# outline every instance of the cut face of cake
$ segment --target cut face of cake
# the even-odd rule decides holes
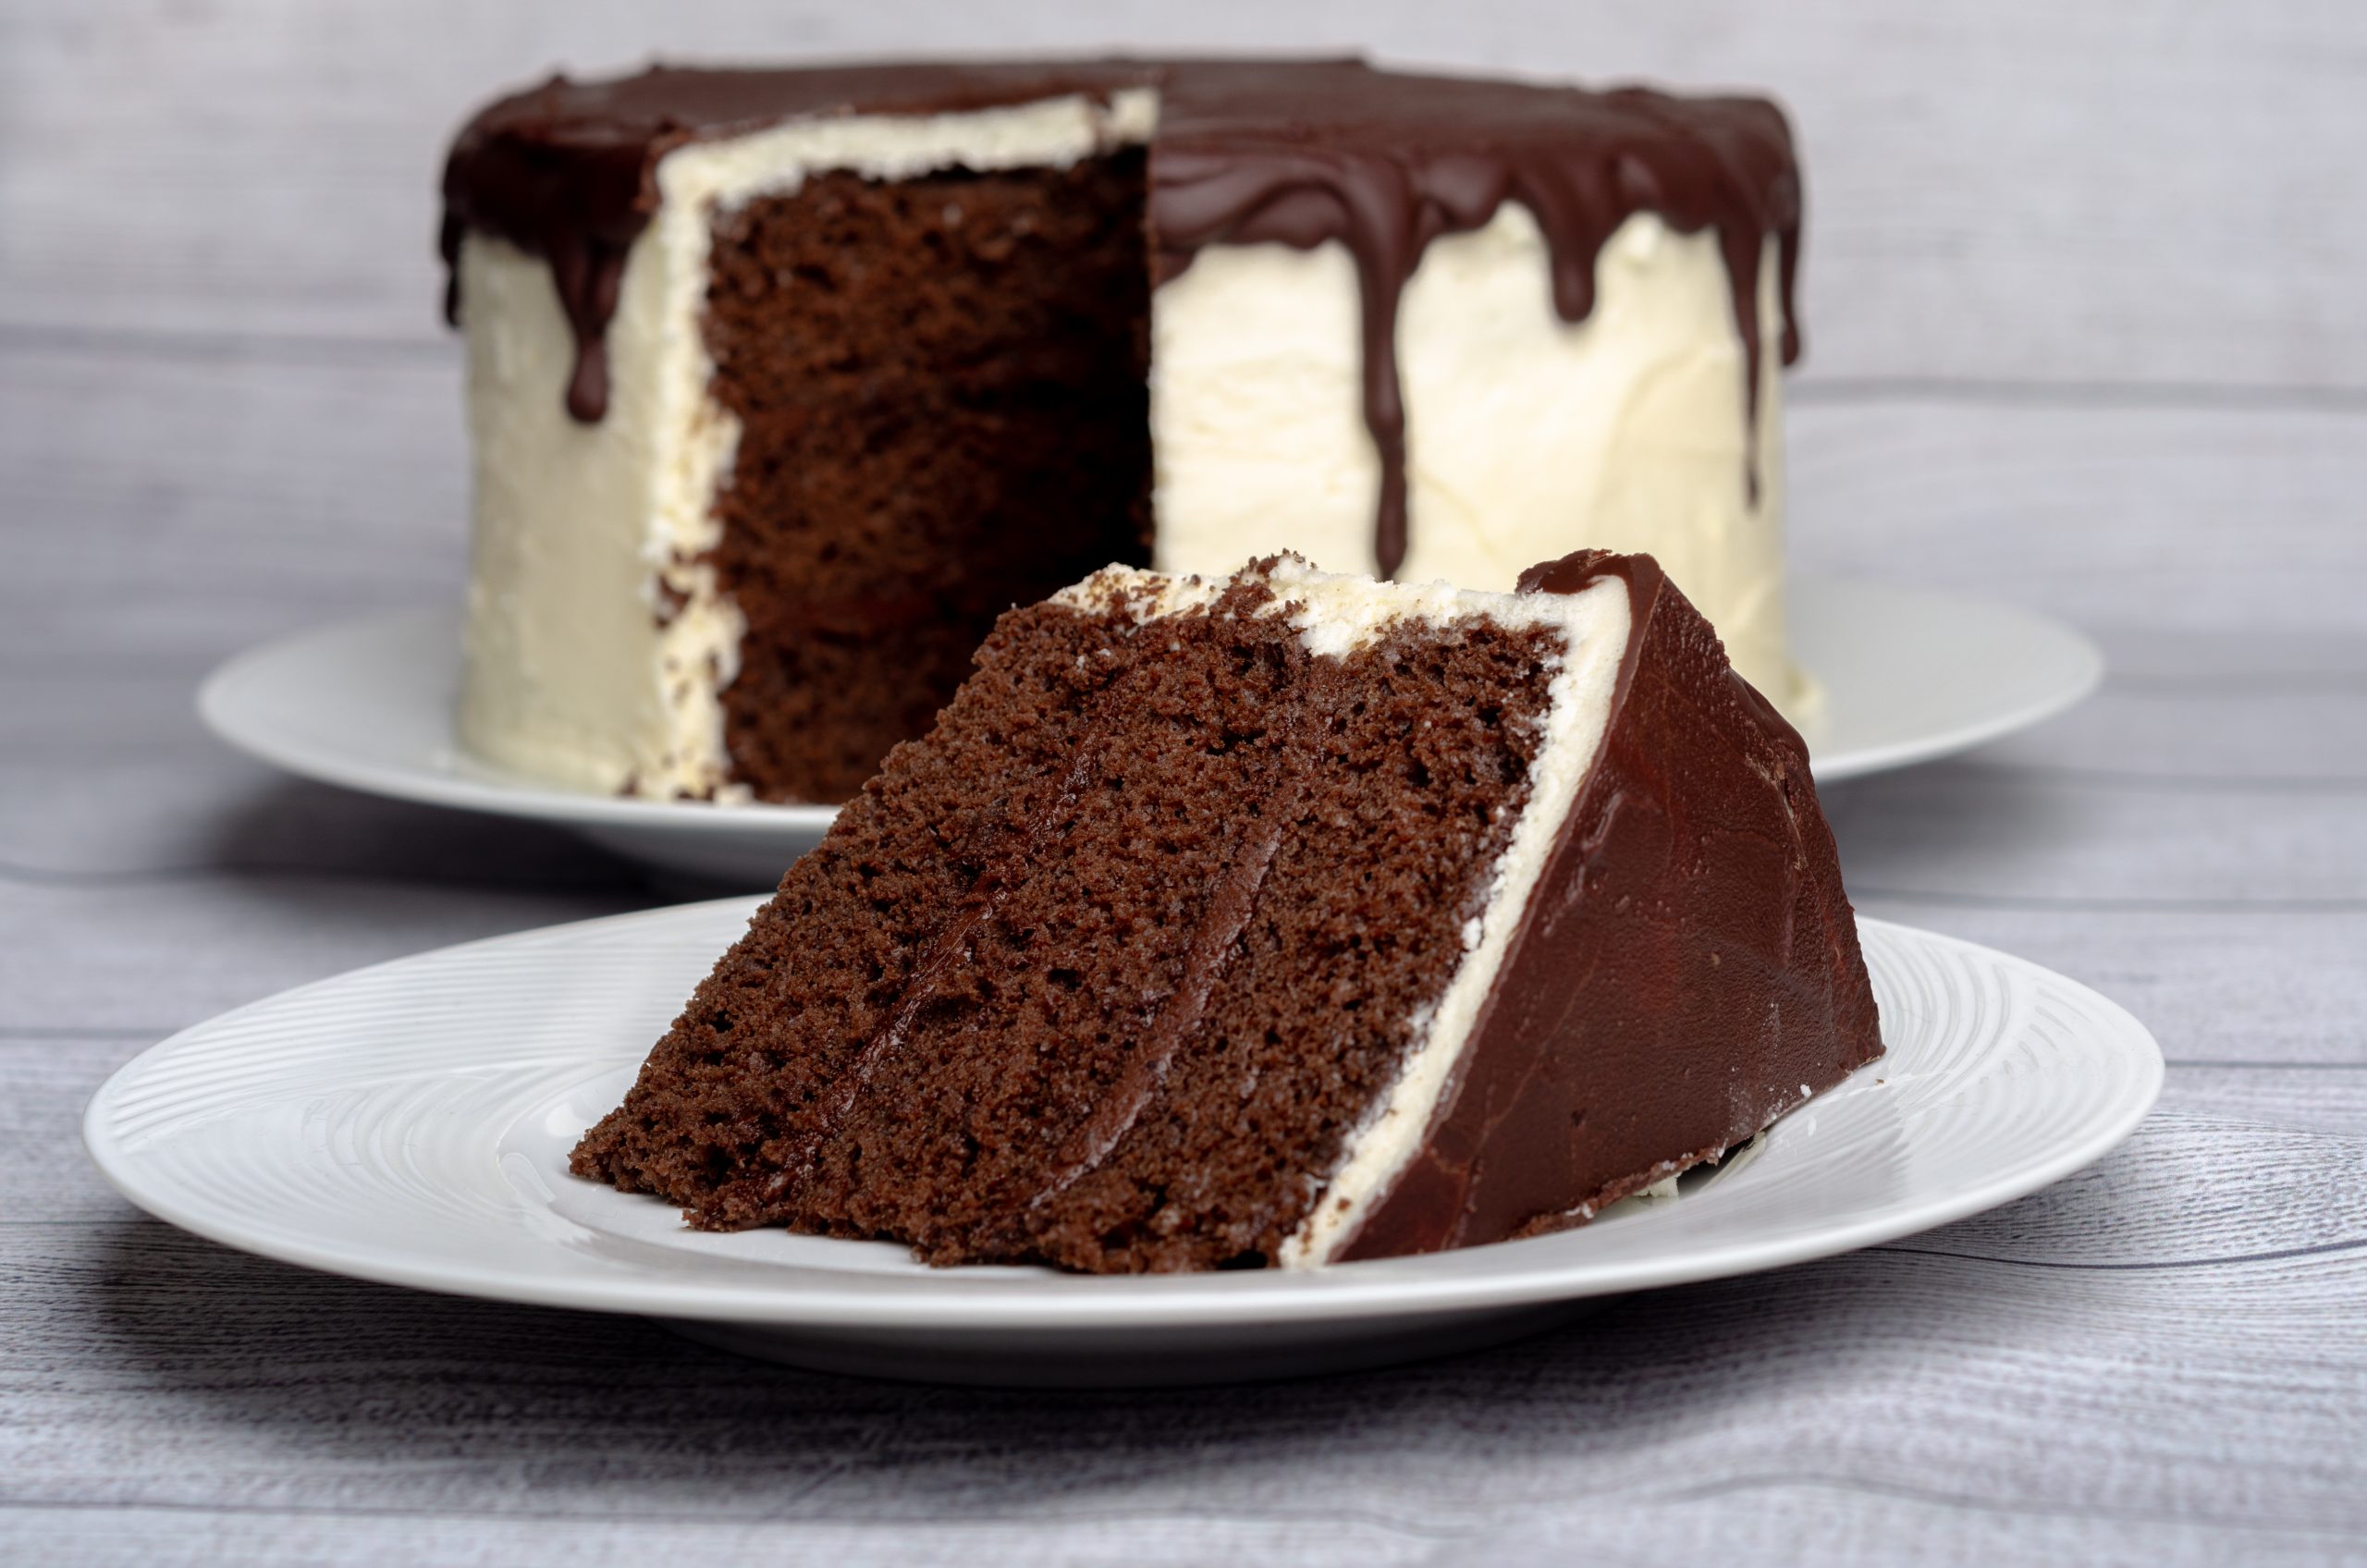
[[[1113,560],[1210,575],[1283,548],[1378,576],[1509,592],[1522,566],[1584,543],[1654,553],[1718,626],[1743,672],[1782,703],[1796,692],[1782,622],[1779,366],[1797,354],[1790,298],[1801,197],[1786,125],[1769,103],[1380,73],[1355,62],[1106,63],[655,71],[616,82],[552,84],[492,104],[460,134],[444,179],[453,312],[467,332],[475,521],[460,734],[472,750],[515,771],[583,789],[664,796],[836,801],[852,794],[892,742],[925,730],[997,616]]]
[[[624,1100],[576,1148],[575,1172],[681,1206],[693,1224],[898,1239],[932,1262],[1029,1261],[1107,1272],[1322,1264],[1471,1245],[1561,1228],[1743,1141],[1882,1051],[1853,919],[1797,737],[1728,666],[1710,628],[1650,558],[1588,553],[1531,571],[1511,595],[1326,575],[1284,557],[1215,581],[1115,567],[1001,620],[932,733],[899,747],[693,997]]]

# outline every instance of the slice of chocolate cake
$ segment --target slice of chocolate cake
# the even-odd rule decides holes
[[[1472,1245],[1584,1222],[1603,1206],[1727,1149],[1881,1053],[1875,1011],[1834,853],[1797,737],[1728,665],[1713,632],[1649,557],[1585,553],[1530,571],[1515,595],[1322,575],[1292,557],[1259,561],[1225,582],[1115,568],[1000,621],[972,676],[927,738],[901,746],[694,994],[621,1106],[583,1138],[574,1171],[668,1199],[704,1228],[763,1226],[907,1242],[930,1262],[1037,1261],[1098,1272],[1313,1265]]]

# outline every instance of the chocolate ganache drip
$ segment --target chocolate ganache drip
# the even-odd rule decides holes
[[[459,324],[459,263],[461,237],[472,228],[498,237],[548,263],[577,349],[566,398],[570,414],[587,424],[604,418],[608,397],[605,334],[619,300],[626,255],[658,207],[657,163],[687,142],[754,132],[786,121],[874,114],[914,116],[969,112],[1079,94],[1103,100],[1115,89],[1150,84],[1150,68],[1123,63],[1010,63],[871,65],[791,69],[714,69],[654,67],[633,78],[579,83],[561,76],[486,106],[457,136],[444,168],[440,247],[448,270],[446,319]]]
[[[1382,576],[1393,576],[1407,549],[1404,410],[1395,356],[1401,297],[1433,239],[1483,227],[1510,199],[1531,211],[1549,246],[1553,307],[1573,325],[1592,312],[1599,251],[1631,214],[1653,211],[1678,232],[1717,229],[1747,361],[1747,410],[1755,422],[1760,365],[1760,273],[1766,237],[1778,236],[1786,363],[1799,353],[1791,295],[1801,199],[1786,124],[1772,103],[1744,98],[1682,98],[1635,87],[1603,93],[1502,81],[1391,75],[1346,62],[1329,65],[1247,65],[1184,69],[1170,91],[1152,159],[1151,216],[1161,283],[1178,275],[1206,245],[1276,242],[1305,250],[1336,240],[1355,257],[1362,296],[1364,410],[1382,466],[1375,543]]]
[[[1795,291],[1802,195],[1787,125],[1772,103],[1743,97],[1682,97],[1637,87],[1601,92],[1520,82],[1393,74],[1347,61],[909,65],[736,71],[661,68],[604,84],[554,80],[488,107],[460,133],[445,169],[443,251],[456,278],[460,235],[473,227],[547,258],[579,350],[567,406],[579,421],[598,421],[607,403],[604,331],[616,306],[625,255],[657,207],[656,162],[680,144],[812,116],[958,113],[1082,92],[1101,99],[1127,86],[1157,86],[1162,101],[1150,162],[1149,217],[1158,282],[1172,279],[1208,245],[1280,243],[1305,251],[1337,241],[1355,258],[1361,296],[1364,414],[1380,461],[1375,549],[1383,575],[1393,575],[1407,553],[1405,417],[1395,348],[1399,301],[1432,239],[1485,227],[1508,199],[1528,208],[1548,243],[1554,310],[1574,325],[1592,312],[1599,251],[1630,215],[1651,211],[1679,233],[1716,230],[1745,354],[1747,411],[1755,429],[1761,367],[1760,275],[1767,238],[1777,239],[1784,363],[1800,354]],[[446,308],[457,319],[457,282]],[[1757,496],[1755,455],[1747,480]]]

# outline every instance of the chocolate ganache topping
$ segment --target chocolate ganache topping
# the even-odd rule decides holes
[[[1716,634],[1650,557],[1586,551],[1528,570],[1519,591],[1572,594],[1615,577],[1628,592],[1631,623],[1608,726],[1587,783],[1561,832],[1466,1049],[1414,1158],[1338,1255],[1343,1260],[1436,1250],[1564,1229],[1682,1167],[1719,1156],[1884,1050],[1855,922],[1798,733],[1728,665]],[[1724,1082],[1728,1094],[1704,1101],[1701,1083]],[[1660,1166],[1668,1148],[1687,1151],[1674,1165]]]
[[[562,76],[488,105],[464,127],[448,153],[443,178],[440,247],[448,270],[446,319],[459,322],[458,261],[461,236],[471,228],[497,236],[548,262],[578,351],[566,405],[581,423],[600,421],[607,406],[606,329],[616,308],[626,254],[657,210],[656,165],[667,153],[691,141],[744,134],[792,120],[872,115],[919,116],[977,111],[1082,93],[1104,100],[1115,89],[1150,83],[1147,68],[1121,63],[923,63],[789,69],[720,69],[655,67],[632,78],[576,83]]]
[[[768,70],[656,69],[611,82],[551,81],[488,106],[458,137],[445,168],[442,250],[456,280],[460,235],[474,227],[547,259],[579,352],[566,398],[575,419],[596,422],[606,408],[605,328],[616,306],[624,257],[656,207],[656,165],[676,146],[807,117],[955,113],[1149,85],[1160,92],[1147,206],[1158,282],[1176,277],[1206,245],[1280,243],[1305,250],[1337,241],[1355,258],[1362,296],[1364,410],[1382,469],[1375,542],[1384,576],[1406,555],[1405,436],[1395,340],[1399,300],[1433,239],[1484,227],[1507,199],[1529,208],[1550,248],[1553,307],[1571,324],[1590,313],[1599,251],[1628,216],[1652,211],[1678,232],[1717,231],[1747,363],[1746,397],[1755,420],[1760,370],[1760,271],[1767,238],[1777,239],[1784,362],[1800,353],[1795,297],[1802,193],[1785,118],[1771,102],[1743,97],[1683,97],[1636,87],[1599,92],[1564,86],[1392,73],[1345,60],[914,64]],[[457,281],[448,288],[447,315],[458,320]]]
[[[1717,229],[1746,357],[1749,411],[1755,419],[1760,361],[1760,272],[1766,237],[1778,237],[1786,363],[1799,354],[1792,294],[1802,201],[1786,123],[1772,103],[1747,98],[1683,98],[1636,87],[1604,92],[1495,80],[1400,75],[1343,63],[1181,66],[1165,97],[1151,164],[1150,214],[1161,283],[1182,272],[1205,245],[1277,242],[1306,250],[1337,240],[1355,257],[1362,292],[1364,413],[1381,459],[1377,547],[1383,576],[1392,576],[1406,553],[1405,418],[1396,363],[1396,324],[1401,296],[1433,239],[1484,227],[1509,198],[1530,210],[1551,250],[1552,302],[1563,320],[1577,324],[1592,311],[1599,251],[1629,215],[1650,210],[1679,232]]]

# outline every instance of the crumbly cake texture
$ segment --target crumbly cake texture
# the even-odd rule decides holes
[[[575,1173],[667,1199],[704,1229],[759,1226],[906,1242],[929,1262],[1031,1261],[1102,1273],[1313,1264],[1468,1245],[1581,1222],[1605,1204],[1735,1145],[1881,1051],[1855,929],[1797,737],[1725,667],[1713,634],[1647,558],[1584,556],[1541,570],[1520,596],[1325,577],[1285,557],[1216,583],[1116,568],[1000,621],[933,733],[900,747],[693,995],[621,1104],[574,1151]]]
[[[887,183],[840,172],[811,178],[795,193],[754,199],[718,223],[703,328],[715,366],[711,393],[739,422],[736,462],[713,508],[722,528],[713,556],[719,585],[747,619],[736,676],[719,693],[735,778],[765,800],[847,800],[897,741],[926,730],[1001,612],[1112,560],[1147,560],[1148,452],[1142,148],[1058,169],[938,173]]]

